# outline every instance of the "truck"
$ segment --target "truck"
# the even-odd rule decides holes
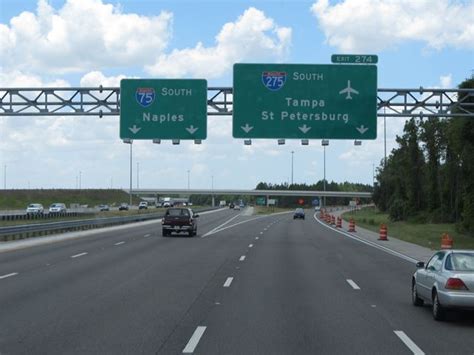
[[[219,207],[225,207],[227,205],[225,200],[221,200],[219,203]]]

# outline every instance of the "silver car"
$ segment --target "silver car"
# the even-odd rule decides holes
[[[66,205],[63,203],[53,203],[49,208],[49,213],[66,213],[67,211]]]
[[[422,262],[416,263],[417,269],[412,278],[412,301],[415,306],[421,306],[426,302],[432,305],[432,312],[435,320],[444,320],[447,309],[461,309],[474,310],[474,250],[443,250],[435,253],[430,259],[426,265]]]
[[[42,215],[44,211],[43,204],[33,203],[27,206],[26,213],[30,215]]]

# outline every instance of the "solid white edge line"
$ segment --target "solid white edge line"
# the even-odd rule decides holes
[[[244,261],[246,257],[245,255],[242,255],[239,260],[240,261]]]
[[[231,284],[233,280],[233,277],[228,277],[225,282],[223,286],[224,287],[230,287]]]
[[[18,273],[14,272],[16,273],[12,273],[0,276],[0,279],[4,279],[10,277],[18,275]]]
[[[360,288],[353,280],[349,279],[345,280],[348,282],[351,287],[355,290],[360,290]]]
[[[205,331],[207,327],[205,326],[198,326],[191,337],[186,346],[183,350],[182,353],[193,353],[199,342]]]
[[[86,252],[85,252],[71,256],[71,258],[75,258],[83,256],[89,254]]]
[[[404,332],[399,330],[395,330],[394,332],[407,347],[412,351],[414,355],[424,355],[425,353],[408,337]]]
[[[125,241],[120,241],[122,242],[118,242],[113,245],[119,246],[117,245],[121,245],[125,243]]]
[[[415,263],[419,261],[415,259],[403,254],[385,247],[373,242],[366,240],[363,239],[351,234],[330,226],[320,221],[316,216],[316,214],[312,215],[316,221],[323,226],[350,238],[354,240],[365,244],[386,252],[394,256],[396,256],[404,260],[413,263]]]

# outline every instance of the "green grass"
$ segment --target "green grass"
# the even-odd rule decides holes
[[[108,204],[111,206],[116,206],[123,202],[129,203],[129,196],[125,191],[116,189],[84,189],[80,190],[70,189],[42,189],[38,190],[2,190],[0,193],[0,210],[11,210],[26,209],[27,205],[31,203],[40,203],[47,209],[51,204],[56,202],[65,203],[68,208],[72,204],[87,205],[91,207],[102,204]],[[140,199],[134,196],[133,203],[138,204]]]
[[[291,209],[287,208],[272,207],[260,206],[255,206],[254,209],[254,214],[259,215],[263,215],[281,212],[291,211],[289,210]]]
[[[366,208],[355,212],[345,212],[342,216],[347,222],[352,216],[355,220],[357,225],[367,229],[378,233],[380,228],[380,223],[385,223],[388,228],[388,235],[399,239],[433,249],[439,249],[441,244],[441,237],[443,233],[447,233],[454,239],[454,248],[459,248],[474,249],[474,237],[457,232],[454,224],[415,223],[407,222],[393,222],[388,219],[388,214],[379,212],[374,208]]]

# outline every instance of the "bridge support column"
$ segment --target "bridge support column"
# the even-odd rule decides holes
[[[212,199],[212,207],[215,207],[215,197],[213,194]]]
[[[269,207],[269,197],[271,196],[267,195],[266,198],[266,206]]]

